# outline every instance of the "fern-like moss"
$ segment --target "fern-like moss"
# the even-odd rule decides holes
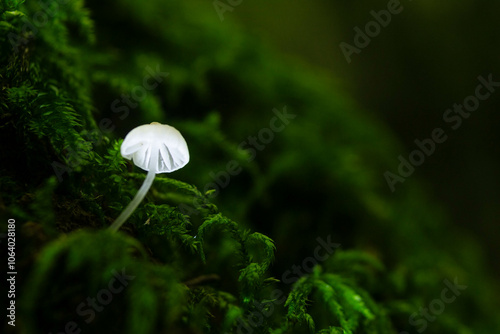
[[[115,0],[109,1],[32,2],[1,0],[0,5],[0,208],[3,218],[16,217],[18,247],[18,325],[23,333],[61,332],[68,326],[96,333],[392,333],[415,330],[408,318],[441,294],[444,280],[457,278],[470,287],[427,328],[428,333],[496,333],[499,328],[490,294],[493,284],[484,271],[476,244],[460,234],[461,246],[457,248],[457,236],[447,235],[447,221],[417,186],[408,185],[395,196],[387,194],[381,171],[395,155],[398,144],[385,128],[351,103],[332,82],[302,65],[284,60],[252,37],[221,23],[203,7],[188,2]],[[170,176],[159,175],[143,202],[117,234],[106,230],[135,194],[146,174],[120,155],[121,139],[132,127],[153,121],[167,122],[179,128],[188,141],[192,160],[186,167]],[[310,269],[296,265],[315,254],[318,237],[327,236],[344,247],[331,252]],[[263,148],[250,143],[283,113],[295,115]],[[303,270],[293,283],[283,278],[290,267]],[[143,80],[156,78],[155,89],[146,89]],[[123,289],[118,289],[117,277],[122,277]]]

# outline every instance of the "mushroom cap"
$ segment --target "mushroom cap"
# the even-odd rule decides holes
[[[153,123],[139,126],[130,131],[126,136],[121,146],[121,153],[124,158],[128,159],[132,159],[135,165],[147,171],[156,165],[155,169],[156,173],[169,173],[184,167],[189,161],[189,152],[186,142],[178,130],[171,126],[154,122]],[[156,161],[151,161],[152,157],[157,157]],[[156,154],[151,154],[156,151]]]

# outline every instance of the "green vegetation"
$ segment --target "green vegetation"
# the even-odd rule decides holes
[[[0,10],[0,125],[1,129],[0,204],[3,219],[16,218],[17,304],[16,329],[23,333],[73,332],[124,333],[395,333],[401,331],[435,333],[497,333],[500,329],[493,303],[494,287],[483,267],[478,245],[452,226],[421,189],[409,183],[393,194],[389,192],[382,174],[397,156],[398,146],[385,127],[356,107],[339,87],[303,64],[284,59],[225,21],[223,26],[211,6],[169,1],[67,1],[27,2],[2,0]],[[119,150],[123,136],[135,126],[153,121],[171,124],[180,130],[189,146],[192,161],[178,173],[158,175],[148,195],[117,234],[106,230],[135,194],[146,173],[121,157]],[[427,319],[417,312],[442,296],[447,283],[457,281],[468,286],[436,316]]]

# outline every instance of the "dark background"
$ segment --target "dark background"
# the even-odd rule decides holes
[[[317,70],[330,77],[366,111],[383,120],[401,141],[405,148],[400,154],[406,158],[416,147],[413,140],[429,138],[433,129],[441,127],[449,137],[445,142],[437,145],[436,150],[405,182],[396,184],[396,190],[412,182],[422,182],[437,205],[443,206],[455,224],[465,228],[480,240],[487,250],[491,266],[500,273],[495,263],[500,247],[498,243],[499,225],[499,133],[497,129],[499,119],[500,90],[494,93],[454,131],[443,120],[443,113],[455,103],[462,103],[467,96],[473,95],[480,75],[486,78],[491,73],[494,81],[500,81],[499,42],[499,21],[500,3],[479,1],[401,1],[402,11],[391,17],[391,22],[358,54],[353,54],[351,64],[347,63],[339,46],[342,41],[354,45],[355,26],[362,28],[374,19],[369,12],[387,9],[388,1],[327,2],[323,1],[294,2],[278,0],[272,2],[256,0],[242,2],[231,11],[225,12],[221,25],[236,21],[273,47],[294,58],[299,58]],[[391,172],[396,173],[399,162],[396,155]]]

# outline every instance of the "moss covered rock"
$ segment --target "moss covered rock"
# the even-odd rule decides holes
[[[169,1],[74,1],[34,2],[2,1],[0,29],[1,208],[4,219],[16,219],[17,305],[16,328],[25,333],[58,332],[135,333],[396,333],[400,331],[438,333],[494,333],[500,329],[491,298],[491,282],[482,267],[478,246],[458,232],[450,233],[450,223],[418,186],[406,184],[394,193],[389,191],[383,175],[398,154],[398,143],[384,126],[357,107],[335,83],[305,65],[284,58],[228,23],[221,24],[211,6]],[[109,232],[107,228],[135,194],[146,174],[119,155],[121,139],[132,127],[153,121],[172,124],[186,136],[192,158],[189,165],[171,175],[158,177],[146,199],[117,234]]]

